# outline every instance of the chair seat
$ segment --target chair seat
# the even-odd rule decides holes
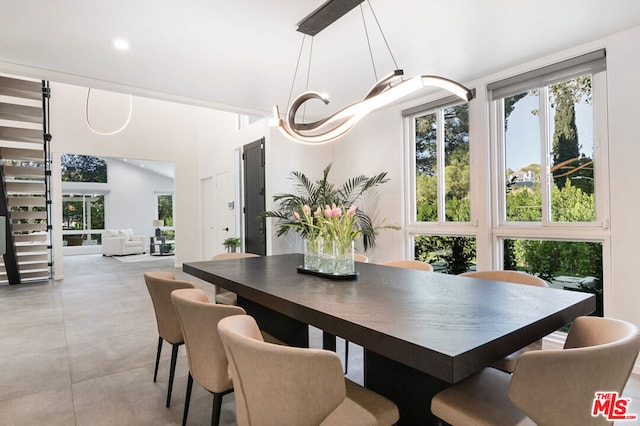
[[[221,292],[215,295],[215,303],[219,304],[230,305],[237,305],[237,295],[234,293],[229,291],[223,290]]]
[[[454,386],[450,387],[439,393],[432,399],[431,410],[434,415],[452,425],[501,426],[514,426],[535,425],[535,423],[520,410],[511,403],[508,396],[508,391],[511,375],[502,371],[492,368],[486,368],[479,373]]]
[[[535,350],[542,350],[542,340],[539,340],[515,352],[492,364],[492,368],[493,367],[508,373],[512,373],[514,371],[516,362],[519,356],[528,351]]]
[[[345,378],[346,392],[346,399],[320,424],[324,426],[333,425],[391,425],[396,423],[399,418],[399,413],[397,407],[391,402],[385,398]]]

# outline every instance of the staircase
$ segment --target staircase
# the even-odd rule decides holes
[[[6,251],[0,263],[0,283],[18,284],[26,282],[46,280],[52,276],[52,264],[50,236],[51,227],[50,158],[49,144],[51,139],[49,132],[49,82],[29,81],[15,78],[0,76],[0,216],[6,216]]]

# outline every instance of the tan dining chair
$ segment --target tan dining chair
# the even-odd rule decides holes
[[[393,425],[399,420],[399,413],[395,404],[383,397],[344,378],[339,357],[331,351],[274,345],[263,341],[257,325],[253,317],[245,315],[225,318],[218,323],[218,329],[226,351],[233,378],[235,390],[237,423],[241,426],[258,424],[267,425],[343,425],[348,424]]]
[[[637,327],[630,323],[614,319],[595,317],[579,317],[574,322],[568,334],[563,350],[543,350],[526,352],[518,360],[512,375],[493,368],[486,368],[479,373],[438,393],[432,400],[431,409],[434,415],[451,425],[603,425],[612,424],[604,416],[591,416],[595,393],[601,391],[622,393],[631,372],[640,349],[640,335]]]
[[[417,260],[396,260],[392,261],[383,262],[382,265],[403,268],[433,272],[433,267],[429,263]]]
[[[232,305],[237,305],[237,295],[234,293],[224,289],[215,286],[215,302],[219,304]],[[223,253],[215,255],[210,259],[213,261],[235,259],[249,258],[254,257],[259,257],[259,255],[251,253],[231,252],[229,253]]]
[[[509,282],[519,284],[542,287],[548,287],[548,283],[541,278],[524,272],[509,270],[488,270],[484,271],[472,271],[460,274],[460,276],[464,276],[493,281]],[[519,356],[526,351],[542,349],[542,338],[513,353],[493,364],[493,367],[497,368],[506,372],[512,372],[516,361]]]
[[[354,256],[354,261],[358,262],[367,263],[368,263],[369,260],[367,256],[363,254],[355,253]]]
[[[163,341],[166,341],[172,345],[172,351],[166,404],[166,408],[170,406],[172,390],[178,351],[179,346],[183,344],[184,340],[177,316],[171,300],[171,292],[177,289],[194,288],[193,284],[186,281],[176,280],[174,275],[169,272],[156,271],[158,272],[145,272],[144,277],[154,308],[159,337],[153,381],[156,382]]]
[[[194,380],[205,389],[214,395],[211,425],[219,425],[222,400],[223,396],[233,391],[233,385],[225,352],[217,330],[218,321],[226,316],[246,314],[242,308],[235,306],[228,306],[210,303],[206,293],[199,289],[184,289],[174,291],[171,296],[179,321],[185,341],[189,371],[185,400],[182,425],[186,426],[193,383]]]

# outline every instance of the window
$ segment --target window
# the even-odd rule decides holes
[[[415,169],[414,186],[415,190],[413,211],[415,212],[414,221],[419,222],[470,222],[469,185],[469,133],[468,118],[469,114],[468,103],[453,106],[430,108],[426,106],[424,110],[410,116],[409,120],[413,136],[413,148]]]
[[[460,103],[458,99],[447,98],[403,112],[407,129],[409,150],[411,154],[409,165],[411,171],[410,178],[410,213],[408,229],[414,240],[413,249],[415,258],[432,264],[437,271],[456,274],[467,271],[475,262],[475,237],[469,235],[471,216],[470,191],[469,110],[468,103]]]
[[[496,133],[492,139],[497,147],[498,165],[495,177],[498,189],[493,236],[497,252],[495,257],[504,269],[523,270],[540,276],[554,287],[596,293],[598,314],[602,316],[602,286],[604,282],[603,257],[608,247],[608,180],[606,140],[605,75],[606,67],[604,50],[587,54],[488,85],[492,102]]]
[[[100,245],[105,222],[105,194],[100,192],[96,187],[107,182],[107,164],[104,159],[90,156],[71,154],[61,154],[61,173],[63,182],[75,182],[73,190],[64,190],[62,196],[63,244],[68,246],[87,245]]]
[[[174,239],[175,235],[173,219],[173,194],[157,194],[157,215],[158,219],[163,220],[165,229],[162,230],[162,236],[170,239]]]
[[[105,197],[103,194],[80,194],[64,193],[62,198],[63,208],[63,240],[66,245],[84,245],[101,244],[101,233],[93,233],[90,231],[104,231]]]

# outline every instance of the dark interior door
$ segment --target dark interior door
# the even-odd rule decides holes
[[[245,232],[244,251],[261,255],[266,255],[266,233],[265,219],[258,218],[258,215],[264,211],[266,206],[265,195],[265,165],[264,146],[265,140],[263,138],[259,140],[243,146],[244,184],[244,204]]]

